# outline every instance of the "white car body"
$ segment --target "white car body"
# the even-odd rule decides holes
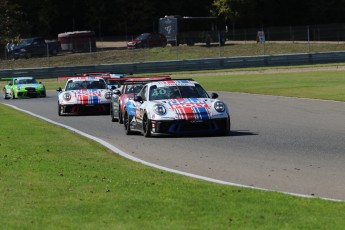
[[[58,115],[86,114],[90,113],[95,114],[109,114],[109,110],[111,101],[111,92],[108,87],[104,79],[100,77],[82,77],[77,77],[69,78],[66,83],[64,89],[58,88]]]
[[[230,114],[227,105],[222,101],[216,98],[219,96],[213,92],[212,99],[203,88],[196,81],[190,80],[168,80],[162,81],[147,83],[134,99],[127,102],[124,118],[124,122],[126,133],[130,134],[134,131],[142,132],[146,136],[157,135],[214,134],[227,135],[230,131]]]

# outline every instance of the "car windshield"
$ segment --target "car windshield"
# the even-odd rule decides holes
[[[20,45],[30,45],[33,41],[33,39],[31,38],[29,39],[23,39],[17,44]]]
[[[142,34],[138,36],[137,35],[136,40],[142,40],[146,39],[149,35],[150,34]]]
[[[37,83],[35,79],[17,79],[16,82],[16,84],[33,84]]]
[[[106,85],[105,82],[101,81],[71,81],[67,83],[66,90],[73,90],[90,89],[106,89]]]
[[[139,92],[143,87],[143,85],[141,84],[136,84],[132,85],[127,85],[125,90],[125,94],[134,94],[139,93]]]
[[[196,84],[195,86],[172,86],[158,87],[155,85],[150,88],[149,100],[159,100],[167,99],[188,98],[209,98],[209,96],[207,93],[200,85]]]

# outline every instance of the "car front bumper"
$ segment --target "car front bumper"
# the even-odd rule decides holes
[[[185,120],[165,121],[161,121],[151,120],[151,131],[153,135],[179,135],[200,134],[206,134],[211,133],[209,134],[225,133],[229,130],[230,124],[230,118],[217,118],[219,119],[197,120]]]
[[[16,96],[19,97],[33,98],[38,97],[46,97],[46,91],[44,90],[37,90],[36,88],[28,87],[23,90],[17,91]]]
[[[110,103],[108,104],[74,104],[60,105],[62,114],[78,115],[79,114],[105,114],[109,115],[110,113]]]

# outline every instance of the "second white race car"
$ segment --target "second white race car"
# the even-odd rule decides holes
[[[111,93],[104,79],[99,77],[74,77],[68,79],[64,89],[61,88],[57,89],[58,93],[58,112],[59,116],[64,115],[92,114],[110,114]]]

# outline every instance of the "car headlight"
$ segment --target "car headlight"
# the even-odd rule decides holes
[[[15,87],[18,89],[16,90],[20,90],[20,86]]]
[[[225,110],[225,104],[224,103],[220,101],[216,101],[214,105],[215,110],[218,112],[224,112]]]
[[[68,101],[71,100],[71,95],[69,93],[65,93],[63,96],[64,100]]]
[[[162,116],[162,115],[166,114],[166,107],[165,109],[164,105],[160,104],[155,104],[153,108],[154,112],[158,115]]]

